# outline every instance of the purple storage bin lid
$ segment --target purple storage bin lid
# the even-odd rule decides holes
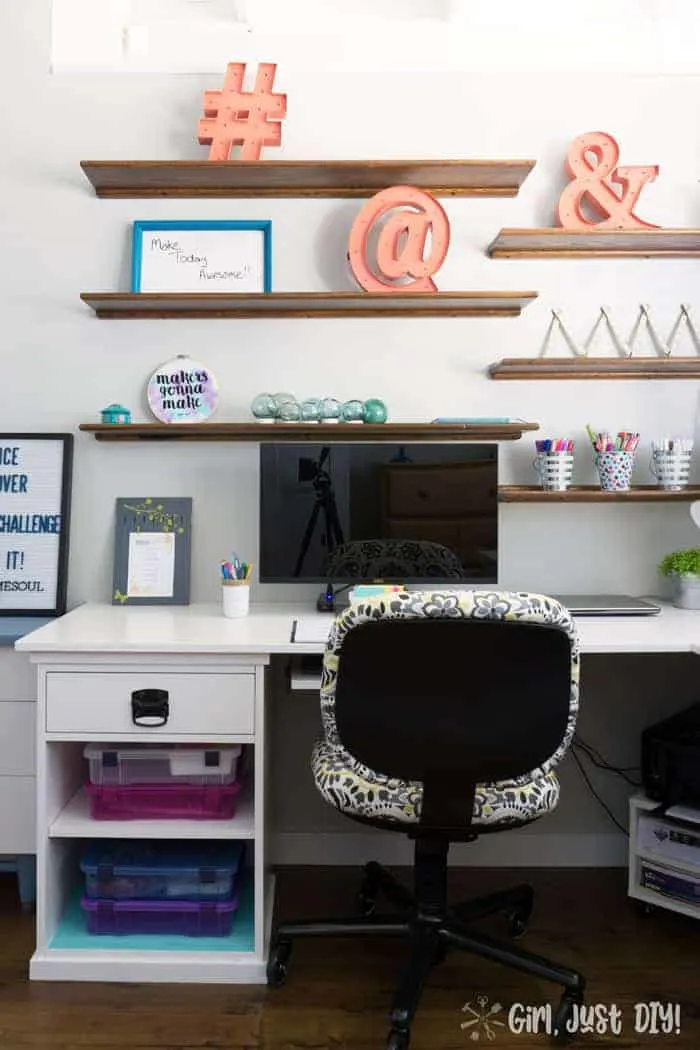
[[[227,914],[236,910],[238,906],[238,896],[222,901],[214,900],[205,902],[167,899],[141,900],[109,900],[93,899],[83,896],[81,900],[81,907],[88,912],[95,912],[99,910],[110,912],[163,912],[180,913],[184,912],[193,913],[216,911],[217,914]]]

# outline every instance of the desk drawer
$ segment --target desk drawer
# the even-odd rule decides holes
[[[49,672],[46,677],[46,730],[50,733],[123,734],[128,737],[162,730],[164,734],[187,734],[206,739],[229,734],[254,734],[254,716],[255,679],[253,674],[180,674],[152,672],[69,673]],[[167,692],[167,713],[163,713],[164,725],[157,725],[158,719],[140,715],[134,709],[133,694],[143,690],[159,690]],[[134,715],[140,719],[140,724],[134,724]]]

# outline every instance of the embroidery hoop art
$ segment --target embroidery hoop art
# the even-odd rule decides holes
[[[179,355],[174,359],[170,360],[157,368],[150,377],[147,387],[147,399],[153,415],[163,423],[200,423],[210,418],[216,410],[219,399],[218,383],[212,372],[203,364],[185,355]],[[167,384],[163,382],[163,377],[169,377],[171,382]]]

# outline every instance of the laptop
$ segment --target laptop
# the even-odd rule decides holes
[[[661,607],[650,601],[625,595],[615,594],[595,594],[591,595],[552,595],[576,616],[647,616],[656,615],[661,612]]]

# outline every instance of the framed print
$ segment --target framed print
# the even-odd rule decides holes
[[[37,433],[1,433],[0,438],[0,616],[60,616],[66,611],[66,601],[73,446],[73,436],[69,434]]]
[[[192,498],[121,498],[116,501],[116,524],[112,604],[129,605],[189,604]]]
[[[270,220],[252,221],[135,221],[133,226],[132,269],[132,292],[159,293],[210,293],[214,292],[267,293],[271,292],[271,224]]]

